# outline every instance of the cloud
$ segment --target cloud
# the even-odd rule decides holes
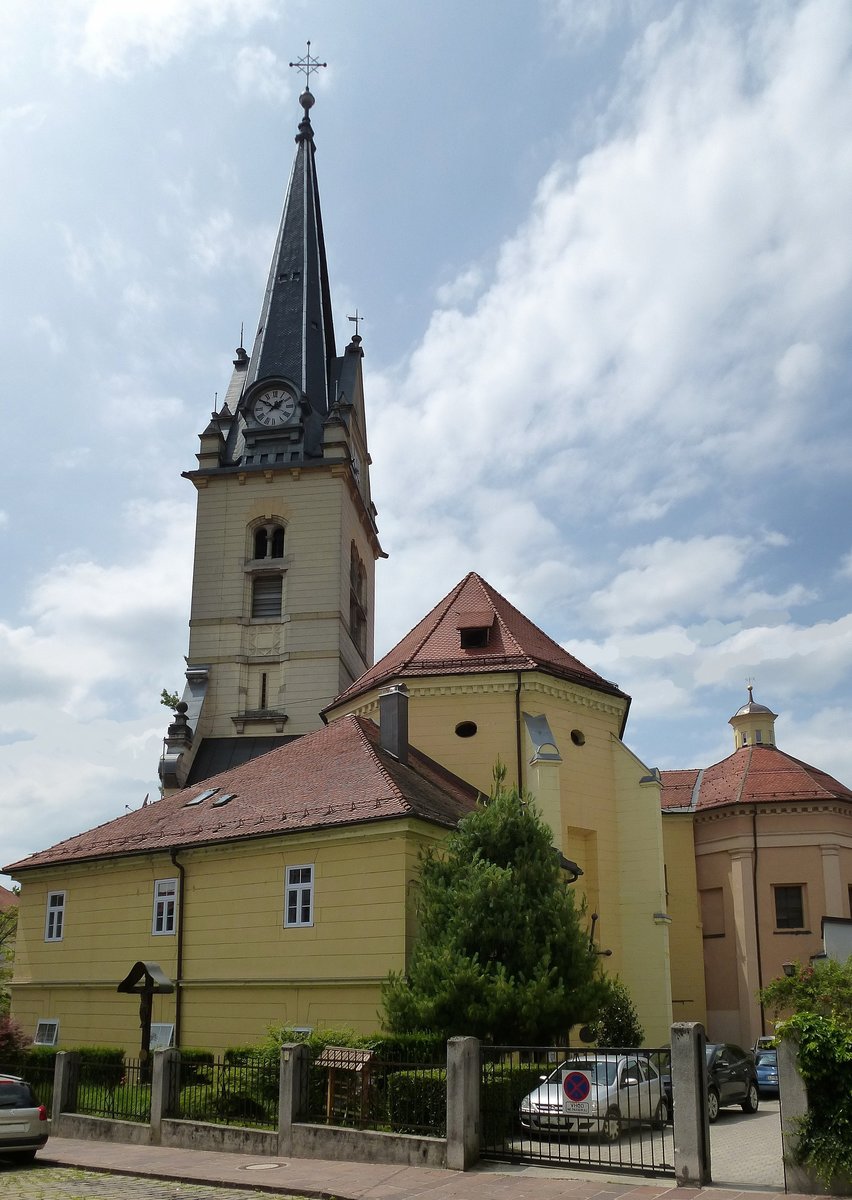
[[[42,314],[36,314],[29,318],[26,328],[27,333],[34,342],[41,346],[45,346],[52,355],[56,356],[64,353],[67,348],[67,339],[64,332],[56,328],[53,322]]]
[[[113,0],[76,0],[67,16],[66,36],[75,62],[80,67],[96,76],[128,76],[141,67],[161,66],[183,51],[188,44],[227,26],[238,36],[263,18],[275,16],[275,6],[272,0],[121,0],[120,5]]]
[[[10,518],[8,513],[4,510],[0,510],[0,530],[8,526]]]
[[[280,105],[291,101],[293,89],[285,66],[268,46],[242,46],[237,52],[233,72],[238,94],[243,98],[252,99],[262,98]]]

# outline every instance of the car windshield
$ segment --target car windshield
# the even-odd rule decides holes
[[[607,1060],[596,1060],[594,1061],[578,1061],[565,1064],[550,1078],[554,1082],[562,1082],[567,1075],[574,1071],[580,1071],[588,1075],[592,1083],[596,1085],[610,1085],[615,1081],[616,1067],[616,1062]]]

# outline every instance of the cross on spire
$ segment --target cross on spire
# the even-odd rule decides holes
[[[347,319],[355,324],[355,337],[359,336],[359,326],[361,321],[365,320],[364,316],[360,314],[357,307],[354,315],[348,315]]]
[[[311,41],[307,39],[307,50],[305,55],[297,61],[288,63],[290,67],[298,69],[305,75],[306,83],[306,89],[310,91],[310,75],[318,69],[327,67],[327,62],[321,62],[310,54]]]

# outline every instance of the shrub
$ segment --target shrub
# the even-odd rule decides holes
[[[426,1074],[419,1071],[395,1071],[386,1076],[386,1092],[387,1122],[392,1132],[442,1137],[446,1135],[446,1070],[442,1068]]]
[[[0,1016],[0,1065],[12,1073],[16,1071],[24,1060],[31,1040],[24,1032],[19,1023],[9,1016]]]
[[[180,1076],[181,1086],[209,1081],[214,1059],[212,1052],[198,1048],[181,1048],[180,1053]]]
[[[801,1011],[778,1028],[782,1038],[794,1038],[798,1044],[798,1064],[808,1094],[808,1112],[799,1125],[796,1159],[799,1164],[809,1167],[829,1191],[838,1179],[852,1182],[852,1092],[849,1082],[852,1071],[852,1032],[849,1021]]]
[[[124,1051],[118,1048],[103,1046],[85,1046],[76,1048],[74,1052],[78,1055],[80,1066],[80,1080],[98,1087],[115,1088],[121,1084],[124,1073]]]

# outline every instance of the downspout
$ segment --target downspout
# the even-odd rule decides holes
[[[523,762],[522,747],[521,714],[520,700],[522,684],[522,673],[519,669],[517,672],[517,684],[515,701],[516,713],[516,741],[518,794],[521,795],[523,788],[523,777],[522,770]]]
[[[753,897],[757,959],[757,969],[759,992],[763,990],[762,959],[759,920],[757,872],[758,868],[758,848],[756,820],[757,816],[757,807],[753,804],[752,811],[753,867]],[[762,1000],[759,1000],[761,1029],[761,1035],[766,1034],[766,1027],[765,1010]]]
[[[177,859],[177,848],[170,848],[170,860],[179,873],[178,912],[175,977],[174,1046],[178,1048],[181,1046],[182,982],[183,970],[185,879],[185,868]]]

